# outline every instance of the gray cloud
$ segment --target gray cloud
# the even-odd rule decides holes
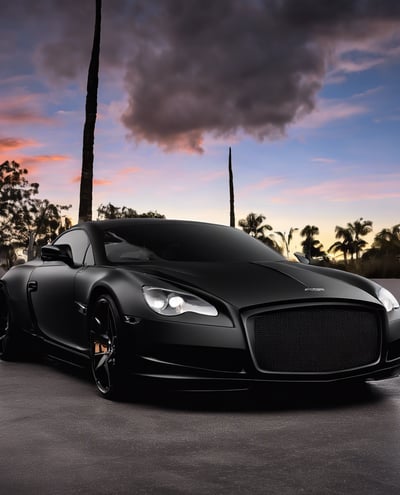
[[[124,70],[128,105],[121,118],[133,138],[154,143],[166,149],[184,148],[201,153],[205,133],[226,137],[240,131],[259,139],[281,137],[289,125],[312,111],[327,71],[335,59],[338,41],[359,42],[376,39],[380,42],[399,28],[400,4],[397,0],[336,0],[332,2],[313,0],[118,0],[103,3],[101,72],[116,67]],[[85,77],[92,39],[93,1],[73,0],[66,2],[42,0],[34,3],[36,11],[29,14],[37,19],[51,18],[52,22],[38,49],[38,62],[52,77],[63,78]],[[369,55],[357,47],[359,59]],[[15,0],[14,5],[33,4],[22,0]]]

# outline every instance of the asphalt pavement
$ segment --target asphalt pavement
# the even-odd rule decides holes
[[[277,387],[255,393],[175,393],[151,391],[120,403],[107,401],[98,396],[87,374],[51,363],[9,363],[0,361],[0,494],[21,495],[102,494],[200,494],[306,494],[399,495],[400,488],[400,378],[361,387]]]

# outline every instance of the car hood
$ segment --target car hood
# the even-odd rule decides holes
[[[186,290],[196,289],[228,302],[239,308],[289,301],[326,300],[339,299],[343,301],[362,301],[370,303],[380,303],[374,295],[373,284],[366,279],[330,269],[320,269],[299,264],[286,262],[239,262],[219,263],[190,262],[181,263],[180,262],[142,267],[141,271],[175,285],[182,287]]]

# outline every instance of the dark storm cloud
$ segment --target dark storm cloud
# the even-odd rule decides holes
[[[161,0],[151,2],[152,8],[148,19],[135,21],[140,48],[128,65],[126,80],[129,96],[129,107],[123,115],[123,121],[136,138],[142,138],[168,148],[185,147],[200,151],[203,136],[207,131],[217,135],[229,135],[241,130],[259,139],[283,135],[287,126],[312,110],[338,40],[361,40],[379,35],[399,18],[400,2],[387,2],[338,0],[331,2],[304,0],[251,0],[245,2],[241,0]],[[140,2],[144,10],[148,2]]]
[[[380,41],[399,27],[400,3],[396,0],[337,0],[333,2],[316,0],[118,0],[111,2],[103,1],[102,55],[100,71],[105,71],[111,67],[123,68],[129,103],[121,118],[135,140],[148,140],[167,149],[183,148],[201,152],[204,135],[229,136],[241,131],[259,139],[283,136],[288,125],[312,111],[315,106],[316,96],[334,59],[338,41],[359,42],[376,39]],[[52,23],[38,51],[38,59],[44,69],[54,77],[69,78],[86,73],[92,38],[93,2],[87,0],[60,2],[42,0],[35,3],[36,14],[51,16]],[[358,57],[367,55],[359,49]]]

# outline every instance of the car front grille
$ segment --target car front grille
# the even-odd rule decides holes
[[[270,372],[305,373],[325,373],[341,371],[362,367],[375,363],[379,360],[381,349],[381,328],[379,314],[363,308],[343,307],[320,307],[316,306],[270,311],[252,316],[247,320],[247,325],[254,358],[259,369]]]

